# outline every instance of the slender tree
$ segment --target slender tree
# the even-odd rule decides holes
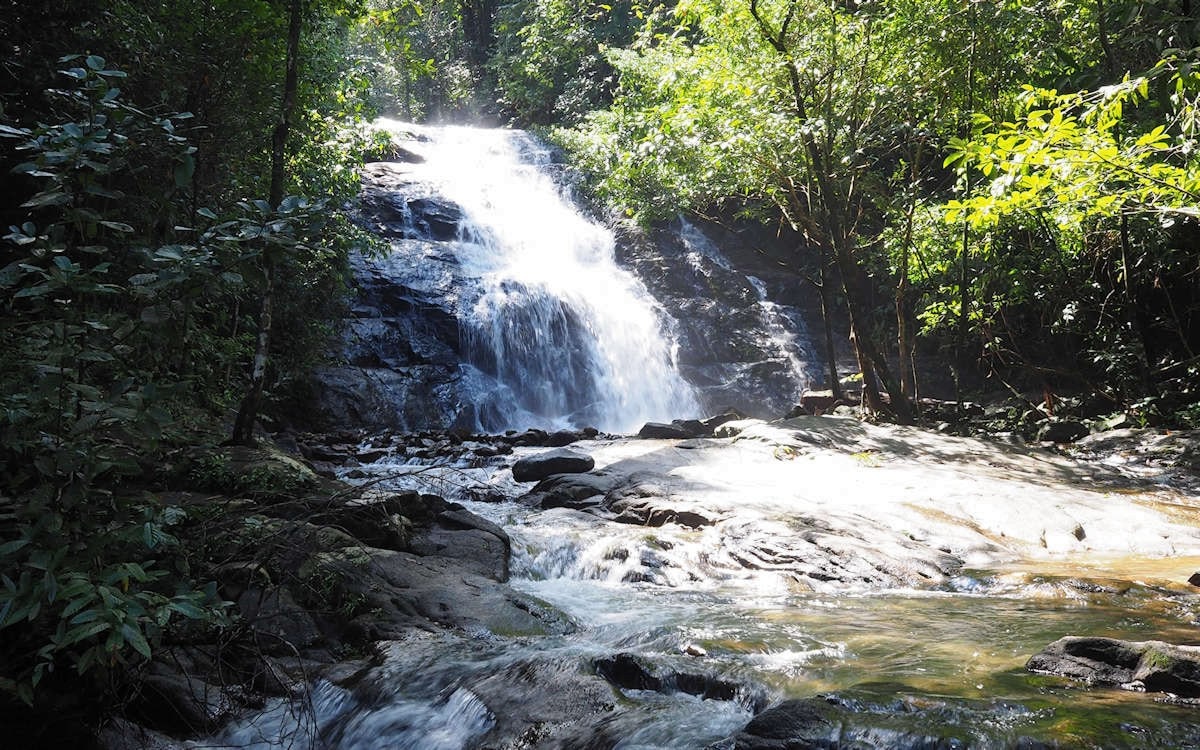
[[[278,118],[272,132],[271,171],[268,200],[272,209],[278,209],[283,202],[286,176],[287,143],[297,97],[301,38],[303,22],[303,0],[290,0],[288,7],[289,16],[285,76]],[[253,427],[259,411],[266,378],[270,347],[275,287],[276,258],[269,248],[262,248],[262,266],[264,281],[254,356],[249,386],[239,408],[235,421],[231,441],[236,444],[253,445]]]

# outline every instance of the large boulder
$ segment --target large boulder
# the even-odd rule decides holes
[[[593,663],[596,673],[613,685],[624,690],[648,690],[667,694],[686,693],[706,700],[739,701],[757,710],[766,703],[765,692],[753,686],[727,680],[717,675],[694,671],[673,669],[668,665],[655,665],[636,655],[627,653],[620,653],[596,659]]]
[[[557,474],[542,480],[528,493],[518,499],[522,503],[536,508],[547,509],[561,507],[577,509],[584,509],[598,506],[606,494],[625,480],[625,476],[604,470],[578,474]]]
[[[591,456],[569,449],[557,449],[517,460],[512,469],[514,479],[519,482],[536,482],[556,474],[584,473],[592,470],[596,463]]]
[[[1157,641],[1134,642],[1100,637],[1084,637],[1068,636],[1052,643],[1028,660],[1026,667],[1030,671],[1059,675],[1091,684],[1112,685],[1131,690],[1168,693],[1185,698],[1200,698],[1200,646],[1179,646]]]
[[[647,422],[638,432],[638,437],[642,439],[686,439],[700,437],[711,436],[712,429],[699,420],[675,420],[670,423]]]
[[[439,555],[421,556],[410,553],[361,547],[321,553],[311,557],[300,571],[300,577],[328,601],[324,606],[349,614],[362,640],[386,640],[403,638],[410,628],[429,628],[431,624],[474,632],[486,631],[497,635],[522,636],[569,633],[574,627],[565,616],[538,600],[516,591],[488,576],[465,569],[462,561]]]
[[[1087,426],[1079,422],[1071,420],[1053,420],[1046,423],[1039,428],[1037,435],[1038,441],[1060,443],[1070,443],[1088,435],[1089,431]]]
[[[484,704],[495,718],[495,723],[480,743],[471,747],[502,748],[576,748],[580,750],[597,750],[615,747],[619,739],[609,725],[619,704],[612,688],[599,676],[589,673],[584,664],[551,656],[518,661],[496,671],[486,670],[468,680],[466,687]]]

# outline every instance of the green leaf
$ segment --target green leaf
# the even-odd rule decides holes
[[[185,599],[175,599],[168,605],[168,609],[177,612],[187,618],[197,620],[204,619],[206,615],[205,611],[199,607],[192,601]]]
[[[83,627],[69,629],[66,637],[60,645],[66,647],[87,639],[105,631],[112,627],[110,623],[103,621],[99,621],[88,624]]]
[[[37,194],[20,205],[24,208],[40,208],[50,206],[64,205],[70,202],[70,196],[61,191],[55,190],[48,190]]]
[[[96,55],[88,55],[85,59],[85,63],[87,67],[94,71],[98,71],[103,69],[105,64],[105,59]]]
[[[181,188],[187,187],[191,183],[195,169],[195,161],[191,155],[184,155],[177,163],[174,169],[174,178],[176,187]]]
[[[62,592],[63,597],[70,600],[60,615],[60,618],[64,620],[73,616],[93,601],[92,597],[88,596],[80,596],[77,594],[68,594],[69,587],[65,587]]]
[[[137,652],[147,659],[150,659],[152,655],[150,646],[139,628],[129,623],[125,623],[121,625],[120,631],[126,642],[130,644]]]
[[[36,286],[23,289],[20,290],[13,295],[13,298],[29,298],[45,296],[53,291],[52,287],[47,284],[41,284]]]
[[[115,360],[114,356],[110,353],[105,351],[94,349],[88,349],[79,353],[78,358],[83,361],[94,362],[110,362]]]
[[[76,665],[76,669],[79,674],[85,673],[95,661],[100,652],[100,646],[95,646],[86,650],[80,657]]]
[[[22,549],[30,544],[30,539],[19,539],[17,540],[11,541],[0,546],[0,557],[8,556]]]
[[[131,225],[122,222],[104,221],[100,221],[101,225],[119,232],[130,233],[135,231]]]
[[[87,609],[74,616],[69,622],[70,625],[76,625],[94,621],[100,616],[100,611],[97,609]]]

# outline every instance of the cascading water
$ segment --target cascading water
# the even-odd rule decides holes
[[[806,350],[807,332],[803,320],[787,315],[780,305],[771,300],[765,281],[753,275],[742,275],[714,242],[709,238],[693,223],[681,218],[680,223],[679,238],[687,249],[690,263],[700,271],[706,261],[744,278],[754,292],[759,325],[757,331],[760,340],[759,347],[762,351],[771,353],[786,363],[788,377],[793,386],[790,394],[795,401],[809,384],[811,379],[808,369],[809,354]]]
[[[472,391],[463,395],[477,405],[477,413],[495,415],[482,428],[589,425],[616,432],[636,430],[643,422],[695,415],[699,408],[692,390],[676,371],[673,347],[664,334],[663,314],[638,280],[615,263],[613,234],[584,216],[553,177],[550,151],[530,135],[519,131],[457,127],[427,128],[385,121],[380,125],[412,139],[409,147],[421,157],[408,167],[410,179],[460,209],[452,252],[462,278],[454,290],[465,360],[486,376],[465,379]],[[409,221],[419,228],[422,219],[410,215]]]

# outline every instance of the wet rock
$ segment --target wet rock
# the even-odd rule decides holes
[[[285,588],[262,589],[253,587],[245,590],[237,599],[237,608],[243,620],[256,634],[256,641],[266,654],[289,655],[299,650],[314,646],[322,640],[322,633],[311,614],[295,600],[291,593]]]
[[[716,429],[727,423],[744,418],[744,416],[736,412],[727,412],[719,414],[700,420],[701,424],[703,425],[707,435],[711,436]]]
[[[439,513],[433,526],[413,536],[408,551],[425,556],[439,556],[460,561],[465,569],[499,582],[508,581],[511,544],[509,537],[500,527],[460,507],[453,507]]]
[[[141,682],[139,691],[130,711],[133,717],[153,721],[154,727],[180,735],[195,734],[211,730],[230,717],[238,706],[223,689],[198,677],[180,673],[162,663],[153,663]]]
[[[343,464],[355,454],[355,447],[347,444],[340,444],[336,445],[301,443],[299,447],[302,456],[311,460],[335,464]]]
[[[355,454],[355,458],[362,463],[374,463],[389,455],[391,451],[385,448],[377,447],[371,447],[373,448],[361,449]]]
[[[632,654],[621,653],[597,659],[592,663],[597,673],[612,684],[625,690],[646,690],[669,694],[682,692],[708,700],[730,701],[742,697],[757,710],[765,701],[764,692],[707,674],[672,670],[669,666],[654,666],[644,663],[642,659]]]
[[[550,434],[547,438],[545,444],[550,447],[562,447],[579,441],[585,439],[583,433],[571,430],[561,430]]]
[[[596,463],[591,456],[568,449],[558,449],[520,459],[514,465],[512,470],[514,479],[519,482],[535,482],[556,474],[579,473],[591,471]]]
[[[456,239],[463,216],[462,209],[451,201],[428,197],[407,200],[407,207],[411,217],[411,223],[418,238],[445,241]]]
[[[752,719],[736,738],[734,747],[738,750],[787,750],[791,748],[836,748],[841,737],[844,718],[838,708],[823,699],[814,698],[787,701],[768,709]]]
[[[1191,575],[1188,579],[1189,584],[1196,587],[1200,587],[1200,572],[1196,572]]]
[[[598,505],[605,495],[626,479],[623,475],[617,475],[604,470],[586,473],[553,475],[541,481],[526,495],[518,499],[524,504],[545,509],[563,507],[579,509]]]
[[[477,746],[491,748],[556,748],[578,750],[599,750],[615,747],[620,738],[606,724],[617,708],[617,697],[611,687],[601,678],[587,672],[582,664],[543,659],[519,661],[495,673],[471,681],[467,686],[491,711],[496,723]]]
[[[721,513],[690,501],[675,491],[666,477],[650,472],[639,472],[625,477],[606,493],[602,503],[603,507],[614,515],[613,521],[651,527],[660,527],[669,523],[695,528],[714,525],[721,517]]]
[[[1066,443],[1073,442],[1089,434],[1089,429],[1082,423],[1070,420],[1054,420],[1046,423],[1038,430],[1037,439],[1043,442]]]
[[[700,427],[698,432],[692,425],[679,422],[675,422],[668,424],[664,423],[648,422],[638,431],[638,437],[642,439],[687,439],[701,436],[704,432],[703,426],[697,421],[695,425]]]
[[[1200,646],[1178,646],[1157,641],[1135,642],[1097,637],[1079,637],[1069,636],[1056,641],[1029,659],[1025,667],[1031,671],[1058,675],[1092,684],[1113,685],[1132,690],[1167,693],[1186,698],[1200,698]]]
[[[964,750],[972,744],[965,738],[969,733],[952,727],[937,727],[937,717],[908,716],[899,711],[871,710],[833,696],[828,696],[786,701],[759,713],[733,740],[711,746],[723,750],[865,750],[869,748],[885,748],[923,750]],[[1043,747],[1019,742],[1013,747]]]
[[[573,631],[573,626],[564,615],[535,599],[515,591],[492,579],[464,569],[461,561],[441,556],[419,556],[411,553],[365,548],[350,548],[315,555],[299,570],[302,579],[325,590],[330,606],[349,610],[366,640],[401,639],[409,628],[437,625],[511,636],[561,634]]]
[[[515,446],[527,447],[542,446],[546,445],[549,437],[548,433],[542,430],[536,429],[529,429],[522,433],[504,437],[506,440]]]

